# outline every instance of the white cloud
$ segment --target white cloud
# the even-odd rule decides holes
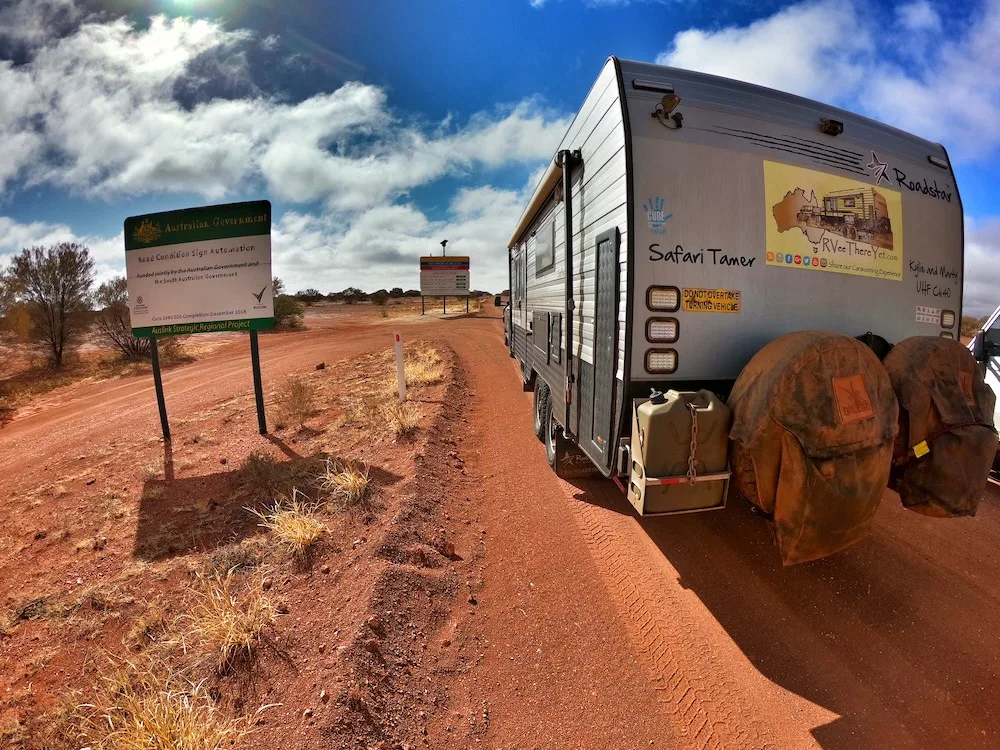
[[[12,51],[19,52],[32,48],[58,35],[60,31],[77,23],[86,13],[72,0],[33,0],[29,2],[16,2],[0,7],[0,48],[10,47]]]
[[[926,0],[917,0],[913,2],[897,7],[897,16],[904,27],[912,31],[940,31],[942,27],[941,19],[934,7]]]
[[[846,106],[928,138],[945,142],[960,159],[973,159],[991,155],[1000,144],[1000,63],[1000,0],[988,0],[972,14],[966,25],[950,37],[941,37],[940,20],[933,8],[921,0],[898,11],[905,33],[892,32],[892,25],[866,5],[849,0],[821,0],[791,6],[747,26],[708,31],[693,29],[676,34],[667,50],[657,57],[658,63],[703,71],[755,83]]]
[[[1000,218],[993,218],[978,222],[966,220],[965,251],[965,267],[963,305],[963,314],[979,316],[991,313],[1000,305]]]
[[[245,51],[252,44],[274,47],[274,39],[258,40],[246,30],[229,31],[213,21],[157,16],[141,31],[125,20],[85,23],[66,37],[41,41],[26,65],[0,64],[0,189],[21,179],[28,185],[50,184],[89,196],[110,197],[160,191],[183,191],[215,200],[245,188],[247,180],[264,182],[277,199],[294,202],[325,201],[332,210],[365,210],[446,175],[463,173],[475,168],[533,163],[551,154],[570,121],[532,99],[489,113],[480,113],[459,127],[448,122],[429,128],[394,115],[381,88],[356,82],[293,104],[260,93],[250,80]],[[199,93],[207,67],[210,76],[228,85],[241,85],[251,93],[241,98],[208,98],[186,107],[175,98],[177,88]]]
[[[78,235],[66,224],[55,224],[39,221],[23,223],[7,216],[0,216],[0,271],[6,269],[12,256],[25,248],[36,246],[46,247],[61,242],[76,242],[88,246],[95,264],[95,279],[97,284],[124,273],[124,238],[122,232],[115,237],[85,236]]]
[[[533,181],[519,191],[483,186],[459,190],[450,203],[446,218],[433,222],[418,208],[412,205],[379,206],[362,213],[349,222],[335,212],[318,215],[295,212],[285,213],[274,227],[272,242],[274,249],[274,272],[282,278],[290,289],[317,288],[324,292],[338,291],[348,286],[360,286],[370,291],[382,287],[419,288],[418,256],[439,253],[441,239],[448,239],[449,254],[470,256],[472,287],[497,291],[508,287],[506,240],[534,187]]]

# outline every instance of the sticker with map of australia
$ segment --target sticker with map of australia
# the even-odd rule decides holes
[[[902,223],[901,197],[899,192],[846,177],[764,160],[766,226],[766,265],[850,274],[892,280],[903,280]],[[786,256],[792,256],[795,262],[789,263]]]

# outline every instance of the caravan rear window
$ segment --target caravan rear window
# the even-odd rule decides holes
[[[535,257],[535,273],[536,277],[545,271],[551,269],[554,265],[554,238],[555,228],[554,221],[549,221],[540,228],[536,234]]]

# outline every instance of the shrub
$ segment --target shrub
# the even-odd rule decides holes
[[[283,464],[270,454],[254,451],[249,454],[240,467],[240,478],[242,486],[258,497],[269,499],[274,497],[286,475]]]
[[[118,276],[100,285],[95,296],[98,311],[94,318],[94,324],[104,341],[119,352],[126,359],[135,359],[150,357],[150,339],[133,337],[128,302],[127,283],[125,277]]]
[[[279,294],[274,297],[274,311],[275,325],[279,327],[292,329],[299,328],[302,324],[304,309],[303,303],[291,295]]]
[[[284,387],[277,395],[278,419],[280,425],[297,424],[301,427],[305,422],[315,411],[315,387],[302,375],[289,375],[286,379]]]

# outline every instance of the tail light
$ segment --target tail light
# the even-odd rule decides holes
[[[654,286],[648,288],[646,298],[647,306],[650,310],[657,311],[674,312],[678,310],[680,306],[680,290],[676,287],[669,286],[665,287]]]
[[[646,336],[648,342],[655,343],[673,343],[678,340],[679,326],[677,319],[673,318],[651,318],[647,320],[646,329]]]
[[[669,374],[675,372],[677,368],[677,352],[673,349],[651,349],[646,352],[645,359],[645,367],[646,371],[652,374]]]

